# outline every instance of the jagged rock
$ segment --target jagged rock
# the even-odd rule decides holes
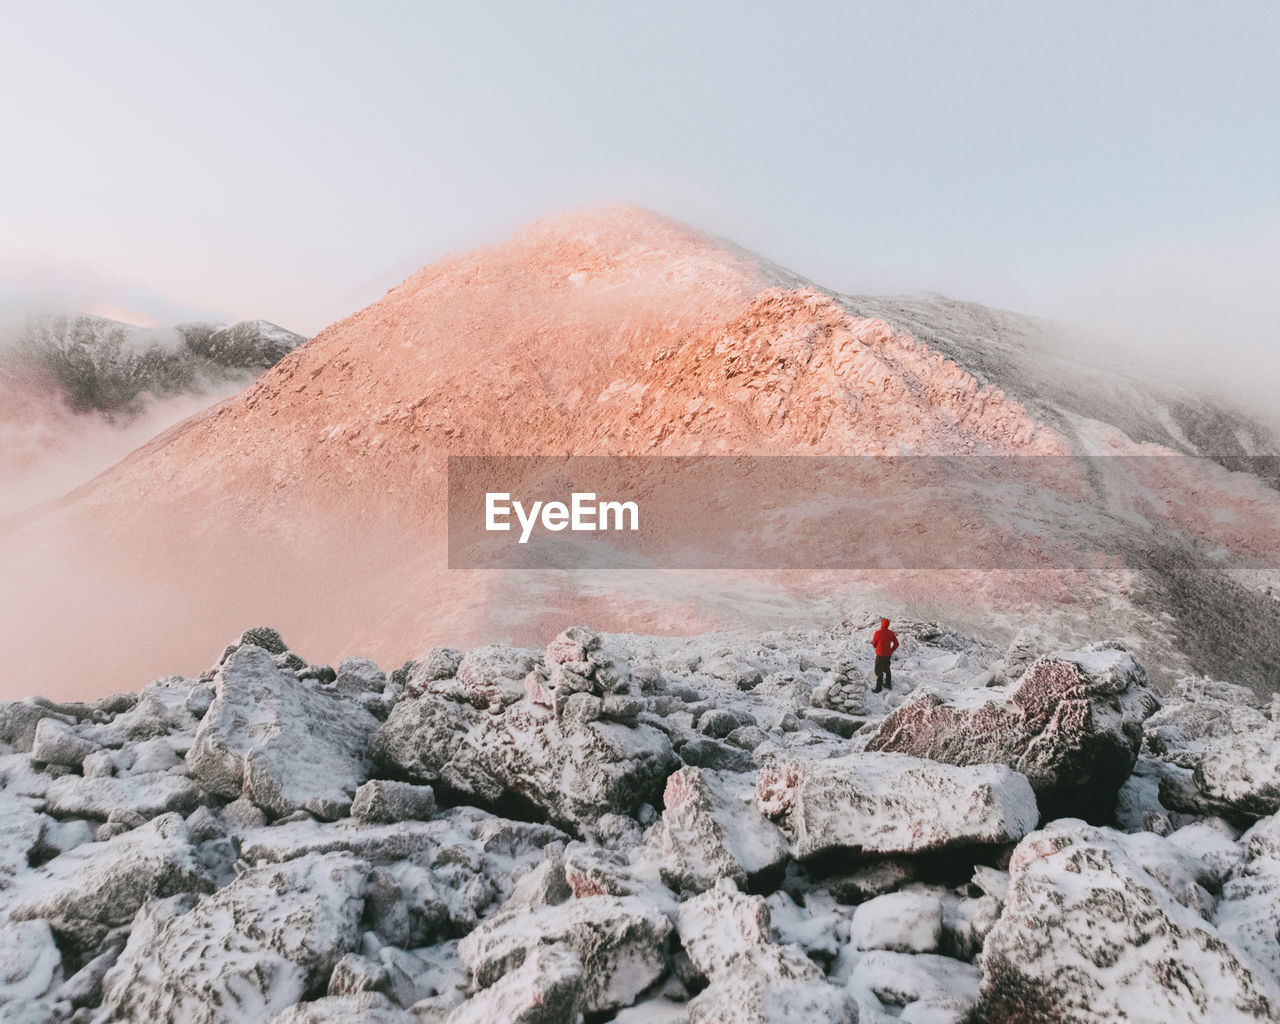
[[[433,695],[470,704],[475,708],[499,710],[525,697],[525,679],[538,661],[537,652],[516,648],[504,643],[483,645],[460,657],[455,665],[451,665],[453,652],[446,648],[435,649],[425,663],[417,663],[408,675],[406,691],[411,698]]]
[[[178,1020],[198,1024],[231,1020],[266,1021],[324,985],[340,957],[358,946],[367,864],[345,853],[324,855],[308,855],[285,864],[251,869],[226,887],[198,901],[184,895],[149,903],[139,915],[121,957],[105,978],[100,1024],[145,1020]]]
[[[679,743],[676,749],[679,757],[686,765],[711,770],[742,773],[752,771],[756,766],[756,762],[748,751],[721,741],[709,738],[685,740]]]
[[[1260,820],[1241,836],[1240,843],[1247,851],[1250,858],[1269,858],[1280,863],[1280,813]]]
[[[1269,974],[1274,990],[1280,992],[1280,862],[1266,858],[1256,860],[1223,885],[1221,896],[1214,909],[1212,920],[1221,935],[1237,949],[1250,956],[1257,965]]]
[[[667,779],[661,825],[661,871],[663,879],[674,888],[700,892],[712,887],[720,878],[729,878],[743,886],[751,879],[780,870],[789,858],[787,839],[754,805],[754,780],[685,766]]]
[[[348,953],[340,959],[334,968],[328,983],[328,996],[352,995],[363,992],[380,992],[387,995],[390,984],[390,973],[385,965],[355,953]]]
[[[1035,827],[1039,817],[1035,796],[1026,777],[1002,765],[953,766],[897,753],[866,753],[813,762],[787,762],[760,770],[756,792],[762,810],[771,818],[782,819],[793,836],[796,856],[804,858],[841,849],[866,854],[908,854],[980,845],[999,845],[1018,841]]]
[[[106,973],[117,960],[126,940],[125,935],[116,935],[113,940],[108,942],[103,952],[92,959],[59,987],[55,994],[57,999],[64,1000],[77,1007],[86,1006],[97,1006],[101,1001],[102,983]]]
[[[889,715],[867,745],[867,750],[900,752],[957,765],[996,763],[1007,765],[1029,778],[1046,817],[1079,814],[1097,820],[1108,817],[1115,794],[1133,769],[1142,744],[1142,723],[1160,704],[1146,685],[1146,674],[1128,652],[1114,644],[1098,644],[1036,660],[1002,702],[984,699],[957,703],[931,692],[918,695]]]
[[[45,919],[57,932],[69,936],[84,947],[94,947],[111,928],[127,925],[146,900],[183,893],[212,891],[213,884],[190,842],[185,822],[177,813],[162,815],[138,828],[105,842],[81,845],[33,871],[18,889],[10,914],[13,920]]]
[[[431,696],[399,702],[377,734],[378,760],[415,780],[443,786],[493,805],[512,794],[534,805],[557,823],[580,829],[588,828],[603,812],[630,812],[649,800],[676,763],[666,735],[647,725],[632,727],[604,720],[581,723],[557,718],[549,711],[526,702],[517,703],[499,715],[473,709],[466,705]]]
[[[897,892],[876,897],[856,908],[851,923],[851,939],[858,949],[871,950],[875,949],[909,953],[930,953],[939,951],[943,930],[943,905],[936,897],[916,892]]]
[[[805,718],[821,728],[845,738],[851,738],[865,722],[865,718],[857,718],[848,713],[841,711],[818,708],[808,708],[804,714]]]
[[[429,787],[387,780],[371,780],[357,789],[351,810],[352,817],[363,822],[392,822],[406,820],[424,820],[430,818],[436,807],[434,791]]]
[[[0,819],[4,826],[0,829],[0,890],[7,888],[15,878],[26,872],[29,866],[29,859],[41,844],[47,818],[36,812],[30,802],[0,789]]]
[[[199,791],[193,780],[185,776],[168,772],[152,772],[122,777],[108,776],[90,778],[68,775],[54,780],[46,792],[46,807],[50,813],[66,817],[75,816],[106,820],[125,811],[143,821],[169,812],[190,813],[200,800]]]
[[[987,938],[980,960],[983,977],[979,1016],[990,1024],[1009,1024],[1031,1020],[1069,1020],[1076,1024],[1101,1024],[1119,1019],[1160,1024],[1176,1020],[1273,1021],[1280,1012],[1280,994],[1271,979],[1195,910],[1184,905],[1130,854],[1133,836],[1064,819],[1028,836],[1015,850],[1010,864],[1011,892],[1000,919]]]
[[[556,906],[542,906],[502,913],[480,925],[459,942],[459,954],[473,974],[477,986],[487,987],[522,964],[540,946],[562,946],[581,959],[583,971],[580,1009],[589,1013],[611,1010],[630,1005],[639,993],[661,977],[666,969],[666,943],[672,927],[666,915],[636,897],[594,896],[574,899]]]
[[[79,767],[83,764],[85,757],[98,749],[98,744],[82,737],[69,725],[56,718],[48,717],[40,720],[36,725],[31,748],[32,761],[38,764],[55,764],[74,767]]]
[[[1243,815],[1262,817],[1280,811],[1280,723],[1265,719],[1258,721],[1242,709],[1241,713],[1232,716],[1232,728],[1241,730],[1228,736],[1216,738],[1198,761],[1193,776],[1197,788],[1211,800]],[[1239,722],[1240,718],[1248,718],[1248,722]]]
[[[48,923],[38,920],[11,922],[0,920],[0,1019],[19,1022],[54,1021],[62,1015],[54,1011],[55,993],[63,978],[62,958]]]
[[[68,725],[71,720],[69,716],[59,715],[50,702],[41,698],[28,698],[24,700],[0,702],[0,743],[17,752],[27,752],[31,750],[39,722],[47,718],[54,718]]]
[[[972,1019],[969,1015],[978,999],[981,975],[977,968],[952,958],[931,954],[911,954],[878,950],[863,955],[854,968],[849,981],[850,989],[870,991],[880,1004],[903,1008],[898,1020],[912,1024],[965,1024]]]
[[[250,800],[242,796],[228,803],[221,811],[221,817],[231,827],[239,831],[246,831],[264,826],[267,820],[264,811]]]
[[[574,895],[567,879],[562,855],[548,855],[544,861],[517,882],[503,909],[511,910],[523,907],[529,908],[542,905],[557,905],[563,903]]]
[[[1216,740],[1265,726],[1266,720],[1256,695],[1249,688],[1207,679],[1183,679],[1176,686],[1174,697],[1144,723],[1144,749],[1153,756],[1185,768],[1194,769],[1200,758]]]
[[[201,723],[186,761],[195,775],[211,791],[232,798],[244,795],[273,815],[282,816],[303,809],[329,821],[348,812],[356,787],[366,780],[370,768],[368,751],[379,722],[360,705],[326,694],[277,668],[270,654],[260,646],[247,644],[232,652],[217,672],[217,695]]]
[[[521,965],[455,1009],[446,1019],[446,1024],[574,1024],[579,1020],[579,1008],[588,984],[587,974],[582,961],[573,950],[541,945],[530,951]]]
[[[694,967],[710,984],[689,1003],[688,1021],[703,1024],[811,1024],[815,1021],[855,1024],[858,1018],[856,1004],[849,993],[828,983],[821,969],[796,946],[779,946],[769,940],[770,909],[761,897],[741,895],[728,879],[718,882],[715,888],[681,905],[678,917],[679,937]]]
[[[310,1002],[298,1004],[273,1017],[270,1024],[419,1024],[419,1019],[415,1015],[393,1003],[387,996],[376,992],[364,992],[356,994],[329,996]]]

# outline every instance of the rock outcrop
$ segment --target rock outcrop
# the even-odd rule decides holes
[[[912,854],[1015,843],[1036,827],[1039,816],[1035,796],[1026,777],[1001,765],[952,766],[897,753],[869,753],[811,762],[791,762],[761,770],[757,786],[760,808],[770,817],[782,821],[793,838],[796,856],[803,858],[835,852],[882,855]]]
[[[1045,816],[1081,815],[1102,820],[1110,814],[1110,802],[1133,769],[1142,743],[1142,721],[1160,707],[1142,669],[1120,645],[1096,645],[1079,651],[1056,654],[1036,661],[1001,701],[982,691],[950,699],[935,693],[920,694],[888,716],[868,744],[868,750],[906,753],[960,766],[1000,762],[1028,777]]]
[[[233,798],[243,795],[274,816],[284,816],[302,809],[329,821],[348,813],[357,787],[367,779],[370,768],[369,752],[378,721],[360,705],[323,692],[318,686],[301,681],[291,670],[279,668],[269,650],[247,643],[235,650],[217,670],[215,698],[202,719],[187,760],[193,774],[212,792]]]

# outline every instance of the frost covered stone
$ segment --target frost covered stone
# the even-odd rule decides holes
[[[0,830],[0,890],[5,889],[13,879],[27,871],[30,857],[42,840],[47,819],[35,811],[30,802],[0,789],[0,822],[4,822]]]
[[[990,691],[980,689],[951,700],[931,691],[915,697],[888,716],[868,745],[868,750],[901,752],[956,765],[1001,763],[1028,777],[1043,811],[1050,818],[1074,813],[1096,819],[1106,817],[1117,790],[1132,771],[1142,743],[1142,722],[1159,707],[1142,670],[1129,653],[1115,645],[1101,644],[1036,660],[1003,700],[990,700]]]
[[[568,949],[550,946],[540,946],[530,952],[521,965],[455,1009],[445,1020],[445,1024],[569,1024],[579,1019],[578,1008],[583,998],[586,980],[584,966],[578,955]]]
[[[31,755],[34,762],[80,767],[86,756],[99,749],[99,744],[82,737],[69,725],[56,718],[51,717],[42,719],[37,723],[32,742]]]
[[[129,924],[134,915],[148,899],[190,892],[209,892],[214,885],[189,840],[186,824],[180,816],[172,812],[106,842],[84,844],[55,858],[25,878],[10,913],[13,920],[45,919],[59,932],[87,945],[98,943],[109,929]]]
[[[979,845],[998,845],[1017,842],[1037,825],[1039,815],[1034,794],[1026,777],[1002,765],[953,766],[897,753],[865,753],[820,761],[788,762],[760,770],[756,795],[765,814],[783,820],[794,838],[796,856],[805,858],[839,849],[872,854],[910,854]]]
[[[401,701],[379,730],[376,743],[380,761],[422,783],[441,784],[491,805],[512,793],[540,809],[554,821],[580,830],[589,828],[604,812],[628,812],[651,800],[669,772],[677,765],[668,738],[654,727],[601,720],[584,722],[556,718],[548,711],[523,700],[498,715],[434,696]]]
[[[10,922],[0,921],[0,1019],[7,1021],[51,1021],[58,1018],[51,1005],[55,989],[62,980],[63,972],[62,958],[48,923],[40,920]]]
[[[1174,1020],[1274,1021],[1280,1013],[1280,990],[1262,968],[1197,911],[1183,903],[1143,867],[1130,849],[1131,836],[1063,819],[1027,837],[1014,852],[1010,866],[1011,893],[999,920],[988,936],[979,962],[983,973],[980,1018],[990,1024],[1013,1024],[1033,1020],[1069,1020],[1077,1024],[1102,1024],[1122,1019],[1139,1024],[1168,1024]]]
[[[661,828],[661,870],[664,880],[675,888],[699,892],[712,887],[719,878],[729,878],[744,886],[749,879],[781,869],[789,858],[789,846],[783,834],[755,807],[753,778],[686,767],[672,774],[666,782]]]
[[[195,775],[210,791],[232,798],[244,795],[273,815],[284,816],[302,808],[323,819],[334,819],[348,812],[355,790],[369,775],[368,749],[379,722],[359,704],[326,693],[279,668],[265,648],[248,644],[233,651],[218,671],[216,697],[201,722],[186,761]]]
[[[710,984],[690,1002],[688,1021],[699,1024],[810,1024],[817,1020],[834,1024],[857,1024],[857,1005],[849,993],[830,984],[819,967],[796,946],[779,946],[770,940],[770,911],[762,897],[741,895],[730,880],[721,880],[715,888],[681,905],[678,920],[679,937],[694,967]]]
[[[876,897],[856,908],[851,923],[851,938],[857,948],[866,950],[877,949],[911,953],[929,953],[938,951],[942,940],[943,910],[940,900],[925,893],[909,892],[897,892]]]
[[[174,1020],[202,1024],[232,1020],[266,1021],[325,985],[340,957],[358,946],[367,864],[345,853],[307,856],[281,865],[251,869],[226,887],[203,899],[181,896],[149,903],[139,915],[119,961],[106,977],[99,1023]]]
[[[126,813],[145,820],[170,812],[187,813],[194,809],[199,799],[199,791],[192,779],[183,775],[162,771],[120,777],[104,776],[89,778],[69,775],[53,780],[46,793],[46,807],[50,813],[60,816],[78,816],[104,820]]]
[[[638,995],[666,972],[666,945],[673,926],[664,914],[637,897],[593,896],[573,899],[561,904],[508,911],[484,922],[460,941],[458,951],[480,988],[488,987],[514,970],[542,946],[562,947],[575,954],[582,964],[581,1010],[590,1013],[612,1010],[632,1004]]]
[[[386,780],[372,780],[360,786],[355,795],[351,810],[351,816],[362,822],[390,822],[414,819],[427,819],[434,813],[436,805],[434,793],[431,787]]]

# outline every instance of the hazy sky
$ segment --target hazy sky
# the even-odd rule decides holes
[[[1274,0],[1032,3],[474,2],[4,3],[0,47],[0,302],[53,293],[78,307],[123,308],[169,320],[193,312],[266,317],[307,334],[374,299],[421,263],[501,237],[519,224],[565,207],[625,198],[734,239],[835,289],[934,289],[1025,309],[1048,310],[1073,295],[1131,294],[1125,281],[1165,298],[1193,293],[1207,272],[1226,289],[1210,306],[1276,283],[1280,233],[1280,6]]]

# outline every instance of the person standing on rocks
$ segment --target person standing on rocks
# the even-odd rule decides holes
[[[878,693],[883,689],[892,689],[891,656],[899,647],[897,636],[890,628],[890,620],[882,617],[880,627],[873,635],[871,641],[876,654],[875,665],[876,684],[873,691]]]

